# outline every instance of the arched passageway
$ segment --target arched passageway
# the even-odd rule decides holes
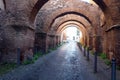
[[[0,38],[0,52],[3,58],[2,58],[1,62],[4,61],[16,61],[16,59],[17,55],[15,54],[18,47],[21,48],[21,53],[23,57],[23,61],[27,56],[32,55],[33,55],[33,51],[32,54],[28,54],[31,50],[32,49],[37,46],[39,50],[43,52],[47,52],[49,48],[54,47],[59,44],[60,44],[60,39],[61,31],[63,31],[64,30],[66,25],[73,24],[79,26],[79,29],[82,31],[83,35],[83,42],[84,46],[90,47],[91,50],[96,51],[99,53],[103,53],[107,54],[108,58],[110,58],[110,56],[114,57],[117,59],[117,63],[120,64],[120,60],[119,49],[120,45],[119,44],[120,38],[117,36],[119,36],[120,16],[119,12],[120,6],[119,8],[120,2],[117,0],[101,0],[89,0],[89,2],[85,2],[85,0],[55,0],[57,1],[51,0],[25,0],[21,1],[17,0],[18,1],[10,0],[0,0],[0,27],[0,33],[1,31]],[[12,55],[14,56],[6,59],[5,58]],[[51,44],[49,42],[53,41]]]

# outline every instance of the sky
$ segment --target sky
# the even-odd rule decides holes
[[[77,36],[77,28],[75,27],[70,27],[66,28],[65,32],[66,30],[66,34],[69,38],[71,41],[73,38],[73,36]],[[80,31],[80,36],[82,36],[81,32]]]
[[[75,36],[76,34],[76,32],[77,28],[75,27],[68,27],[66,30],[67,37],[68,36]]]
[[[91,0],[81,0],[89,3],[90,3]]]

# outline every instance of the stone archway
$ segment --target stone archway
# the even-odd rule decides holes
[[[101,0],[93,0],[93,4],[84,2],[83,1],[73,0],[65,0],[57,1],[53,3],[52,0],[31,0],[27,1],[25,0],[21,1],[7,0],[1,0],[4,5],[5,6],[1,8],[6,10],[2,11],[2,14],[0,13],[1,16],[3,14],[5,15],[5,19],[3,23],[1,25],[5,27],[4,29],[5,31],[9,29],[10,27],[10,29],[7,33],[17,33],[16,29],[21,29],[20,35],[22,35],[23,41],[21,39],[21,44],[24,45],[20,48],[24,48],[24,46],[26,50],[30,48],[28,47],[33,47],[35,34],[36,30],[35,31],[36,26],[34,25],[34,21],[37,20],[38,16],[40,16],[43,18],[38,21],[42,22],[39,24],[41,25],[35,24],[39,26],[39,32],[45,33],[47,35],[51,35],[48,33],[51,28],[58,26],[63,22],[61,20],[61,22],[56,24],[55,22],[58,20],[59,22],[60,17],[63,17],[68,15],[72,16],[72,14],[76,15],[80,15],[86,19],[87,20],[81,21],[82,24],[86,26],[87,25],[89,26],[89,24],[85,21],[87,21],[95,28],[92,32],[96,35],[93,35],[94,39],[95,47],[98,49],[97,45],[99,44],[102,45],[103,49],[102,52],[106,53],[109,57],[109,52],[112,50],[115,55],[113,56],[117,56],[119,49],[115,48],[114,50],[114,47],[118,47],[118,45],[117,46],[115,45],[111,47],[113,48],[109,48],[108,45],[111,46],[112,44],[119,44],[119,40],[113,40],[115,35],[116,36],[120,34],[115,30],[119,28],[120,20],[120,16],[119,12],[120,6],[119,8],[120,2],[117,0]],[[9,44],[17,44],[19,40],[15,42],[12,41],[14,41],[12,38],[8,37]],[[76,19],[74,18],[68,19],[67,17],[66,21],[75,21]],[[31,43],[32,45],[27,44],[27,45],[24,44],[24,40],[26,43],[30,41],[29,40],[33,41]],[[108,42],[109,38],[110,39],[113,43]],[[16,37],[16,35],[12,35],[10,34],[10,36]],[[119,62],[120,60],[118,57],[117,61]],[[11,32],[10,30],[11,30],[15,30]],[[20,38],[21,38],[21,36],[17,36]],[[26,32],[27,32],[27,34],[23,33]],[[79,19],[76,20],[80,21],[79,20]],[[9,37],[9,34],[7,34],[8,35]],[[114,36],[109,36],[112,35]]]
[[[61,32],[67,28],[67,25],[76,25],[76,29],[77,27],[82,33],[83,38],[82,39],[82,43],[84,46],[88,46],[89,44],[89,40],[88,42],[89,38],[88,40],[89,36],[89,33],[88,35],[87,30],[85,27],[85,25],[84,27],[81,23],[74,21],[70,21],[63,23],[57,28],[56,33],[57,34],[61,34]]]

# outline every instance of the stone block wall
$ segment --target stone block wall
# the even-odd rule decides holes
[[[106,44],[107,45],[106,48],[106,52],[109,59],[114,58],[118,59],[117,60],[117,64],[120,65],[120,35],[119,37],[120,33],[120,25],[113,25],[115,26],[111,26],[111,28],[109,28],[106,32],[107,35],[106,36],[107,39]]]
[[[33,30],[28,28],[27,26],[15,25],[8,25],[10,26],[5,26],[3,30],[3,34],[4,33],[1,41],[0,50],[2,55],[1,60],[3,61],[10,62],[14,61],[15,63],[17,59],[17,48],[20,48],[21,50],[21,59],[22,61],[27,57],[30,55],[33,55],[31,54],[33,53],[29,54],[25,51],[29,51],[30,49],[30,52],[32,47],[33,49],[34,43],[33,45],[34,41],[34,32]]]

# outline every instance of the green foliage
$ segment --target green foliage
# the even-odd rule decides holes
[[[88,49],[88,47],[84,47],[86,48],[87,51]]]
[[[94,55],[94,51],[92,50],[90,50],[90,53]]]
[[[0,67],[0,75],[4,74],[8,72],[17,67],[15,63],[3,63],[5,64],[1,64]]]
[[[56,47],[54,48],[52,48],[51,51],[53,51],[57,49]]]
[[[39,52],[37,53],[32,57],[34,58],[30,60],[26,60],[21,64],[26,65],[31,64],[35,62],[39,57],[43,56],[43,53]]]
[[[51,52],[55,50],[59,47],[63,45],[65,43],[62,43],[53,48],[49,49],[47,53]]]
[[[43,53],[39,52],[37,53],[33,56],[33,60],[37,60],[39,57],[43,56]]]
[[[107,55],[105,53],[101,53],[100,56],[102,59],[107,59]]]
[[[111,65],[111,61],[109,59],[105,59],[104,61],[106,65],[110,66]]]
[[[111,60],[107,59],[107,55],[104,53],[100,53],[99,57],[100,55],[100,59],[101,57],[103,59],[106,65],[110,66],[111,64]]]
[[[26,65],[31,64],[35,62],[32,60],[26,60],[21,64]]]

